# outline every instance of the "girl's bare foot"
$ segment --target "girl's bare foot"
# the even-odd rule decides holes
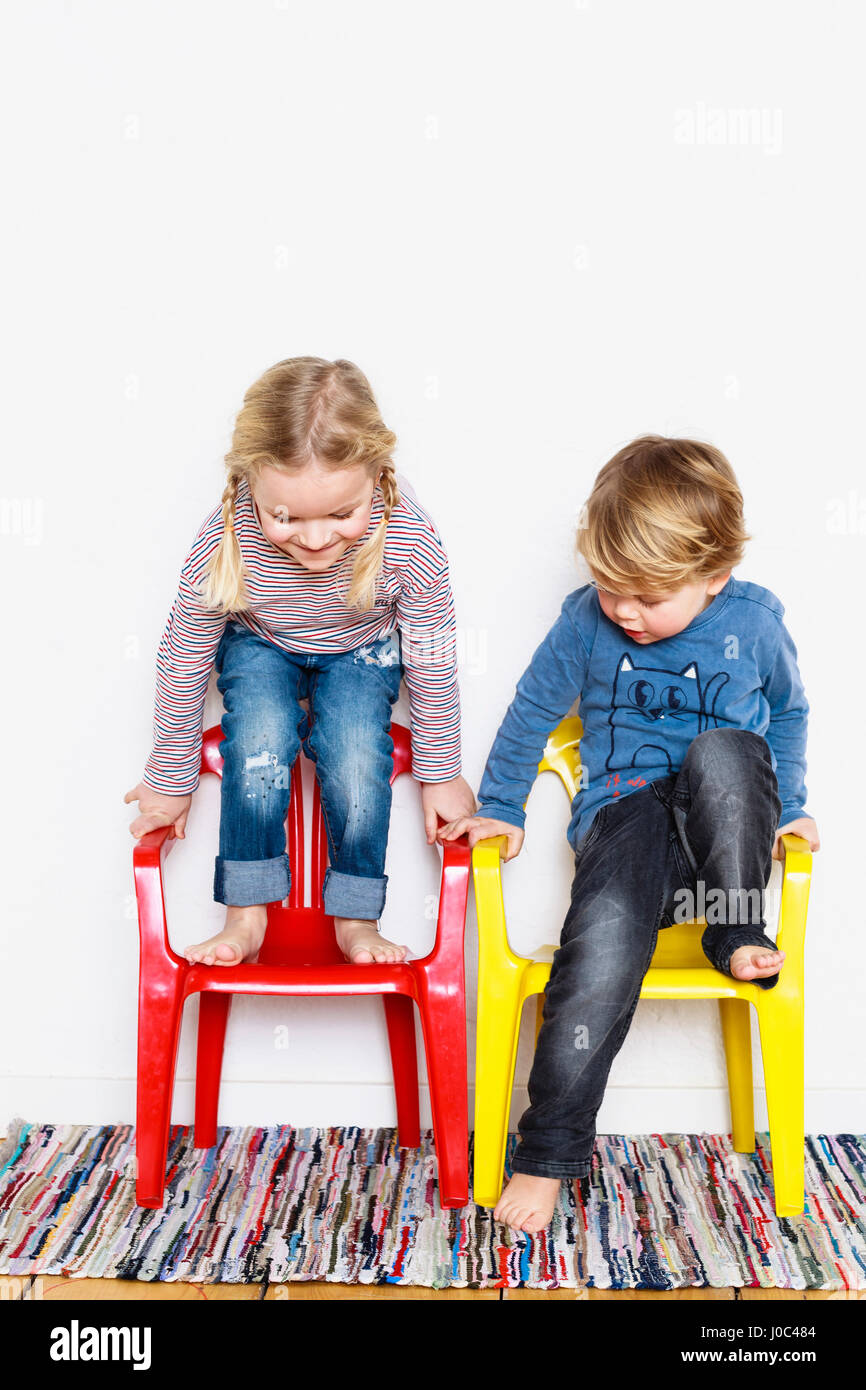
[[[264,938],[267,925],[267,907],[263,905],[250,906],[226,906],[226,926],[217,935],[202,943],[186,947],[183,953],[190,964],[199,963],[210,965],[230,966],[255,957]]]
[[[729,963],[729,969],[732,976],[740,981],[767,977],[778,972],[785,958],[785,952],[771,951],[764,947],[745,945],[732,952]]]
[[[515,1230],[535,1234],[548,1225],[552,1218],[559,1195],[561,1180],[515,1172],[506,1186],[494,1210],[494,1218],[510,1226]]]
[[[396,963],[404,960],[407,954],[407,948],[390,942],[379,934],[375,921],[334,917],[337,942],[346,959],[353,964],[382,963]]]

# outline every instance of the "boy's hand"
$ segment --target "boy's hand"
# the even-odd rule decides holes
[[[781,844],[781,837],[788,833],[800,836],[809,842],[810,848],[813,852],[820,849],[820,840],[816,823],[812,818],[804,817],[795,820],[781,827],[777,830],[771,858],[781,860],[784,856],[784,850]]]
[[[461,775],[447,781],[432,783],[421,783],[421,794],[426,836],[428,844],[435,844],[437,837],[437,815],[450,822],[455,817],[470,816],[474,813],[477,803],[471,788]]]
[[[139,838],[157,828],[168,825],[174,825],[175,835],[179,838],[185,838],[185,827],[192,799],[191,794],[176,796],[159,793],[142,782],[124,795],[124,802],[139,801],[140,815],[128,826],[132,835]]]
[[[507,849],[502,859],[506,862],[518,855],[523,845],[525,833],[523,829],[502,821],[482,816],[472,816],[457,819],[439,829],[437,837],[441,840],[450,840],[467,833],[470,850],[480,840],[502,835],[507,836]]]

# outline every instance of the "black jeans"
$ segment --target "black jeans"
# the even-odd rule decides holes
[[[680,771],[600,808],[577,848],[570,905],[544,993],[543,1018],[528,1085],[530,1105],[521,1117],[512,1170],[546,1177],[579,1178],[590,1174],[596,1121],[612,1062],[624,1042],[660,929],[695,916],[707,916],[701,944],[711,964],[727,974],[732,950],[747,943],[776,949],[764,930],[763,903],[781,806],[769,748],[762,737],[747,731],[713,728],[692,741]],[[765,989],[777,984],[779,974],[754,981]]]

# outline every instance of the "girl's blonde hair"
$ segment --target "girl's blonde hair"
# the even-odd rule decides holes
[[[734,472],[725,456],[713,445],[689,439],[644,435],[631,442],[606,463],[600,471],[578,525],[576,549],[606,588],[631,592],[644,587],[665,590],[723,573],[740,562],[748,535],[744,529],[743,500]]]
[[[315,462],[331,470],[361,466],[370,478],[378,478],[384,500],[384,516],[355,559],[345,603],[365,611],[372,607],[383,559],[387,528],[392,510],[400,500],[391,453],[397,437],[384,425],[368,380],[356,365],[344,359],[329,361],[312,356],[282,360],[267,370],[247,391],[237,417],[230,451],[225,457],[228,475],[222,499],[224,533],[202,579],[201,594],[204,604],[228,614],[249,608],[246,570],[234,527],[236,500],[242,478],[252,488],[266,465],[291,476]]]

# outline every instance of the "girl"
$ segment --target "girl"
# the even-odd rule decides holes
[[[460,774],[460,738],[454,614],[447,557],[436,527],[417,500],[400,495],[391,455],[397,439],[382,421],[368,380],[351,361],[301,357],[278,362],[251,386],[237,418],[222,501],[205,520],[181,569],[180,586],[158,649],[154,745],[140,783],[123,798],[140,806],[129,831],[137,837],[170,823],[182,839],[200,767],[203,705],[212,666],[224,701],[220,837],[213,896],[227,906],[225,927],[215,936],[184,951],[188,962],[230,966],[255,957],[265,935],[268,903],[285,899],[291,884],[285,837],[292,767],[301,745],[316,764],[329,849],[323,896],[345,958],[357,964],[402,960],[407,950],[378,935],[387,881],[384,869],[391,800],[391,712],[404,674],[411,703],[413,774],[421,783],[427,841],[434,844],[438,820],[474,814],[476,798]]]

